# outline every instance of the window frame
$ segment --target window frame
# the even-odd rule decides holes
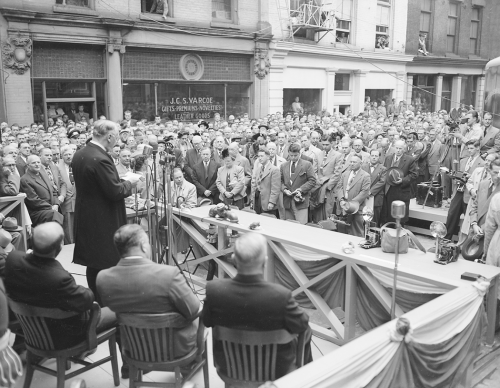
[[[349,19],[345,18],[341,18],[337,19],[336,24],[336,29],[335,34],[336,34],[336,38],[340,38],[339,37],[338,35],[344,33],[346,34],[347,42],[343,42],[346,44],[352,44],[351,40],[352,26],[353,21],[352,18],[352,14],[353,10],[354,2],[353,0],[347,0],[350,4],[350,17]],[[340,22],[348,23],[349,27],[348,29],[339,26]],[[342,9],[346,0],[345,0],[341,0],[342,2]],[[338,34],[337,34],[338,31],[340,33]]]
[[[145,9],[146,4],[146,0],[141,0],[141,14],[151,16],[149,15],[154,15],[162,19],[163,21],[163,16],[160,14],[156,13],[152,13],[149,11]],[[174,18],[174,0],[167,0],[168,2],[168,11],[167,18]]]
[[[426,43],[426,47],[428,51],[431,51],[431,42],[430,37],[433,27],[433,17],[435,1],[433,0],[429,0],[430,8],[430,10],[424,9],[423,8],[424,2],[422,2],[420,13],[420,18],[419,33],[421,34],[423,33],[427,34]],[[425,31],[421,29],[422,25],[422,16],[423,14],[428,15],[429,19],[429,31]]]
[[[376,47],[379,36],[390,36],[391,18],[392,5],[392,1],[377,0],[377,18],[375,28],[375,47]],[[379,7],[382,7],[388,9],[388,21],[387,25],[378,24],[379,22],[378,17],[378,13]],[[379,28],[385,29],[385,33],[384,31],[379,31]],[[387,48],[390,48],[391,44],[391,42],[389,42],[389,47]]]
[[[59,0],[54,0],[53,11],[55,13],[66,13],[84,15],[98,16],[98,14],[95,10],[95,4],[96,0],[88,0],[88,5],[84,6],[69,5],[65,3],[68,0],[60,0],[61,4],[56,3]]]
[[[447,21],[447,47],[446,52],[449,53],[455,54],[457,53],[459,32],[460,28],[460,23],[461,9],[460,4],[462,3],[451,1],[449,3],[449,7]],[[455,35],[450,35],[448,30],[449,29],[449,25],[450,19],[454,19],[455,21],[455,29],[454,34]],[[450,15],[451,7],[451,5],[456,5],[457,9],[457,14],[456,16]],[[451,51],[448,48],[448,37],[453,36],[453,47]]]
[[[227,19],[219,18],[213,16],[213,0],[210,1],[211,7],[211,21],[214,23],[235,24],[239,24],[238,17],[238,0],[230,0],[231,6],[231,20]]]
[[[477,6],[473,6],[471,11],[478,10],[478,19],[473,19],[471,15],[471,27],[469,41],[469,55],[479,55],[480,49],[481,34],[482,26],[483,7]],[[477,23],[477,34],[476,38],[472,38],[472,27],[473,23]],[[474,52],[471,52],[471,44],[474,39]]]
[[[348,92],[352,91],[352,85],[351,87],[352,78],[351,73],[336,73],[335,76],[334,87],[334,91],[337,92]],[[338,89],[336,88],[337,82],[337,77],[340,76],[348,76],[347,89]]]

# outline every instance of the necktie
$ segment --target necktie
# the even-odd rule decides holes
[[[296,162],[292,162],[291,171],[293,175],[295,172],[295,166],[296,168],[295,163]]]
[[[208,178],[208,163],[205,162],[204,165],[205,173],[205,177]]]
[[[72,171],[72,167],[70,165],[69,167],[69,179],[72,185],[74,184],[74,179]]]
[[[352,171],[350,175],[350,177],[347,184],[346,189],[345,197],[347,198],[348,194],[348,190],[349,191],[355,176],[356,176],[356,172]]]
[[[465,168],[465,172],[468,172],[471,166],[472,162],[472,157],[469,157],[469,158],[466,164]]]
[[[50,167],[45,167],[45,170],[49,178],[54,185],[54,178],[51,170]]]
[[[277,166],[277,158],[275,155],[274,160],[274,165]]]
[[[394,168],[394,166],[398,166],[399,164],[400,157],[395,157],[392,165]]]

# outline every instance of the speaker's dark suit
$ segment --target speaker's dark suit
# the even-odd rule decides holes
[[[381,211],[383,205],[385,190],[385,175],[386,167],[379,163],[375,166],[373,172],[371,172],[371,163],[367,163],[362,165],[362,169],[369,173],[371,181],[370,188],[370,196],[373,197],[373,210],[374,214],[372,222],[379,226]]]
[[[82,340],[86,327],[88,316],[87,312],[90,308],[94,300],[93,292],[82,286],[77,285],[73,277],[62,266],[56,259],[43,258],[17,251],[13,251],[7,256],[5,270],[5,285],[10,298],[16,301],[39,307],[56,308],[67,311],[72,311],[80,313],[72,317],[61,320],[50,320],[49,330],[53,333],[56,349],[61,349],[75,344]]]
[[[198,197],[211,199],[214,204],[218,203],[220,202],[219,195],[219,191],[216,186],[217,174],[218,169],[220,165],[214,161],[210,159],[208,167],[208,173],[206,176],[205,171],[204,164],[202,161],[196,164],[192,169],[193,173],[193,182],[196,187]],[[207,198],[203,193],[207,190],[211,191],[211,195]]]
[[[207,282],[206,295],[203,310],[203,322],[206,327],[220,326],[237,329],[259,331],[263,331],[283,329],[295,334],[302,333],[308,329],[308,317],[299,306],[292,296],[291,291],[280,285],[264,281],[263,275],[243,275],[239,274],[232,279],[215,280]],[[295,359],[295,350],[294,343],[278,345],[277,370],[277,378],[287,374]],[[221,368],[220,373],[227,375],[225,359],[221,342],[214,342],[213,347],[214,359]],[[310,347],[307,347],[305,353],[306,362],[310,361]]]
[[[128,181],[121,182],[115,166],[110,156],[104,150],[94,143],[90,142],[87,146],[75,153],[72,162],[72,169],[77,194],[75,206],[74,236],[75,240],[74,262],[95,269],[102,269],[114,266],[120,258],[113,242],[113,236],[117,229],[126,223],[126,215],[124,198],[131,195],[132,184]]]
[[[399,200],[405,202],[406,208],[405,216],[400,222],[404,224],[409,220],[409,214],[410,192],[411,182],[417,179],[418,175],[418,170],[417,163],[413,157],[403,154],[400,159],[397,167],[403,170],[403,176],[401,184],[396,186],[392,186],[387,183],[385,185],[385,195],[381,215],[381,223],[392,222],[396,221],[391,217],[391,205],[393,201]],[[388,155],[385,160],[384,166],[388,169],[391,167],[395,156],[395,155]]]
[[[185,159],[186,163],[186,167],[187,172],[191,177],[193,180],[193,170],[194,166],[200,162],[202,161],[201,156],[199,152],[194,148],[187,150]]]
[[[59,201],[57,197],[57,193],[54,193],[52,184],[42,167],[38,175],[27,170],[25,174],[21,178],[20,191],[26,194],[25,202],[34,227],[42,223],[53,221],[55,221],[62,225],[63,223],[63,217],[61,213],[52,209],[52,205],[59,205]]]

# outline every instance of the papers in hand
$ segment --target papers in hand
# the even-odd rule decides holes
[[[141,175],[129,171],[124,174],[120,176],[121,179],[129,181],[135,181],[140,180],[142,181],[146,179]]]

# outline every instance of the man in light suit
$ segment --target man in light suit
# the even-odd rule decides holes
[[[390,145],[390,142],[388,138],[383,138],[381,141],[380,146],[378,149],[380,153],[379,163],[384,164],[386,157],[387,156],[395,153],[395,148]]]
[[[492,126],[492,113],[486,112],[483,117],[483,132],[484,136],[480,140],[480,144],[481,148],[480,151],[481,155],[488,153],[500,152],[500,129]]]
[[[427,156],[427,161],[429,173],[432,178],[439,170],[441,159],[443,147],[441,142],[437,136],[437,132],[433,127],[429,132],[429,139],[431,146],[429,152]]]
[[[466,186],[467,185],[457,184],[457,188],[450,204],[446,221],[447,233],[445,238],[451,240],[456,233],[458,236],[458,229],[461,215],[464,214],[470,199],[470,193]],[[470,176],[476,168],[484,165],[484,162],[480,156],[480,140],[471,140],[466,145],[469,156],[460,160],[460,171],[466,173]]]
[[[374,215],[372,221],[376,226],[380,226],[380,216],[384,198],[385,176],[386,167],[379,163],[380,152],[376,149],[372,149],[370,153],[370,163],[366,163],[361,166],[363,170],[370,174],[371,183],[370,184],[370,193],[369,198],[372,203]]]
[[[195,185],[189,182],[184,179],[184,174],[180,168],[174,168],[173,174],[174,182],[172,186],[172,202],[173,206],[182,209],[186,208],[188,209],[193,208],[197,206],[197,202],[196,189]]]
[[[280,168],[281,164],[286,162],[286,159],[282,157],[277,154],[277,146],[274,142],[269,142],[266,147],[269,150],[270,156],[269,162],[275,166],[279,168]]]
[[[44,148],[40,150],[40,158],[42,166],[54,187],[54,192],[57,192],[59,201],[61,208],[64,201],[65,201],[67,188],[65,183],[62,178],[60,172],[59,167],[52,163],[52,150],[49,148]]]
[[[269,162],[270,154],[269,150],[266,148],[258,151],[258,160],[255,166],[253,173],[251,185],[251,202],[257,214],[266,213],[272,214],[278,217],[277,207],[280,193],[281,191],[281,180],[280,169]]]
[[[76,187],[74,182],[71,164],[73,157],[73,150],[68,146],[61,147],[61,159],[58,165],[62,180],[66,183],[66,197],[61,208],[64,218],[63,228],[65,233],[65,244],[72,244],[74,241],[74,232],[73,228],[74,224],[74,219],[76,196]]]
[[[303,155],[307,156],[313,160],[313,170],[315,174],[316,178],[318,178],[318,174],[319,162],[318,155],[312,148],[310,143],[309,136],[306,134],[301,137],[302,155]]]
[[[229,205],[236,206],[241,210],[244,206],[244,200],[246,196],[245,177],[244,168],[236,165],[234,159],[229,154],[228,150],[224,149],[221,154],[224,165],[218,169],[216,184],[220,193],[219,197],[222,202]]]
[[[128,313],[146,313],[150,314],[177,313],[191,323],[180,329],[175,329],[173,339],[175,352],[174,357],[178,358],[184,356],[192,350],[196,344],[196,337],[199,321],[196,317],[200,307],[199,301],[193,293],[179,270],[174,266],[160,265],[151,261],[151,248],[148,237],[140,225],[128,224],[119,228],[114,235],[114,243],[121,258],[116,266],[100,271],[97,277],[97,288],[103,304],[117,314]],[[123,365],[122,370],[122,376],[128,375],[128,365]]]
[[[387,181],[385,184],[385,189],[384,202],[382,207],[380,223],[393,222],[395,221],[391,214],[391,206],[393,201],[399,200],[404,202],[406,210],[405,215],[401,220],[402,225],[407,224],[409,217],[410,187],[412,182],[417,179],[418,173],[418,168],[415,159],[403,153],[406,147],[404,140],[399,140],[395,142],[395,154],[386,156],[386,159],[384,165],[387,169],[394,166],[399,168],[403,171],[403,175],[396,180],[394,186],[391,186]]]
[[[286,137],[286,133],[282,131],[278,134],[277,139],[277,146],[276,155],[280,156],[286,160],[288,155],[288,145]]]
[[[199,200],[200,199],[209,198],[214,205],[220,202],[218,189],[216,184],[217,174],[220,165],[211,159],[211,151],[207,146],[201,150],[201,155],[202,161],[199,163],[193,166],[193,182],[196,187]]]
[[[353,151],[352,152],[353,154],[358,156],[361,159],[362,163],[366,163],[370,161],[369,155],[367,152],[363,151],[363,140],[359,139],[355,139],[352,144]]]
[[[252,174],[252,167],[248,159],[239,154],[239,144],[236,142],[231,142],[228,148],[229,155],[233,158],[235,166],[239,166],[244,169],[245,181],[245,185],[248,192],[251,186]]]
[[[125,148],[124,148],[120,150],[119,155],[119,161],[116,167],[118,174],[121,177],[129,172],[132,172],[131,165],[131,153],[129,149]]]
[[[288,151],[289,161],[281,165],[281,180],[284,197],[283,198],[285,213],[285,219],[289,219],[296,220],[303,224],[308,223],[308,213],[310,192],[316,184],[316,178],[311,163],[300,158],[300,146],[297,144],[291,144]]]
[[[19,174],[17,170],[16,163],[14,158],[10,156],[3,157],[2,164],[4,170],[8,175],[6,184],[8,188],[2,190],[2,195],[8,196],[11,195],[16,195],[19,193],[20,185],[20,178]]]
[[[370,174],[362,169],[361,168],[361,158],[357,155],[352,155],[350,162],[350,168],[343,173],[338,185],[337,186],[337,196],[340,200],[340,206],[343,215],[346,215],[344,208],[351,201],[357,201],[359,204],[359,210],[354,214],[347,214],[347,221],[350,225],[343,228],[339,228],[339,232],[344,228],[344,233],[359,237],[363,237],[364,235],[363,218],[361,213],[366,200],[370,193]]]
[[[46,174],[41,168],[41,162],[39,157],[31,154],[28,158],[28,168],[26,173],[21,179],[20,191],[26,193],[25,202],[34,226],[47,222],[54,221],[62,225],[63,223],[63,215],[58,211],[59,207],[59,201],[57,197],[54,193],[53,187]]]

